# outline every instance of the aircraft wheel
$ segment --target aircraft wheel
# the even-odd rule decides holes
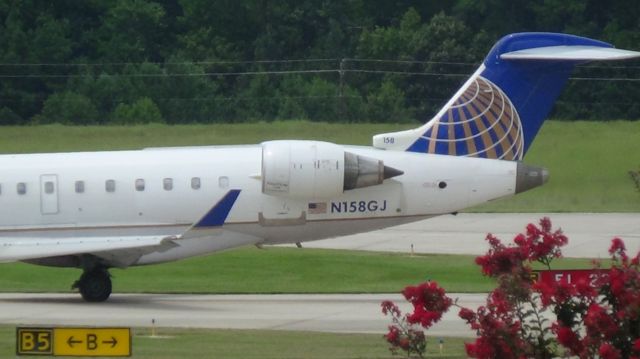
[[[74,286],[78,288],[83,299],[88,302],[102,302],[108,299],[112,291],[112,283],[108,271],[103,269],[95,269],[91,271],[85,271],[79,280]]]

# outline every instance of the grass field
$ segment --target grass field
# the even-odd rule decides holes
[[[292,359],[296,358],[315,359],[348,359],[352,358],[391,359],[392,356],[380,334],[341,334],[256,330],[217,330],[160,328],[156,337],[151,337],[149,329],[139,328],[133,330],[132,357],[139,359],[209,358],[240,359]],[[427,338],[427,358],[465,358],[463,344],[464,338],[444,338],[444,349],[441,355],[437,344],[438,338]],[[0,358],[15,357],[15,327],[0,327]]]
[[[520,194],[512,198],[474,209],[474,211],[531,212],[640,212],[640,194],[628,172],[632,170],[640,170],[640,121],[632,122],[566,122],[548,121],[543,127],[525,158],[524,162],[543,166],[549,169],[551,174],[551,180],[541,188]]]
[[[134,267],[124,270],[112,269],[115,293],[354,293],[397,293],[407,285],[420,283],[428,279],[435,280],[449,292],[485,292],[493,288],[493,281],[482,276],[473,256],[433,255],[415,255],[354,251],[284,248],[269,248],[261,250],[253,247],[247,247],[161,265],[142,267]],[[0,264],[0,291],[11,292],[68,292],[71,284],[80,276],[80,269],[54,269],[19,263]],[[591,268],[591,261],[587,259],[562,259],[553,268]]]
[[[469,211],[485,212],[640,212],[640,196],[628,172],[640,169],[640,121],[588,122],[570,122],[546,121],[525,159],[526,163],[547,167],[551,173],[551,181],[544,186],[517,196],[475,208]],[[135,149],[152,146],[210,145],[258,143],[265,140],[278,139],[315,139],[339,143],[367,145],[371,143],[371,136],[378,133],[394,131],[415,127],[410,124],[334,124],[294,121],[290,122],[177,126],[155,125],[124,127],[69,127],[57,125],[25,127],[2,127],[0,134],[0,153],[29,153],[33,152]]]

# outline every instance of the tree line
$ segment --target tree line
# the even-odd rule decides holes
[[[276,1],[262,0],[165,0],[94,0],[84,1],[0,0],[0,124],[62,123],[67,124],[197,123],[259,121],[290,119],[337,122],[384,122],[427,121],[479,65],[494,42],[507,33],[522,31],[547,31],[566,32],[610,42],[621,48],[640,50],[640,8],[631,0],[594,1],[562,0],[445,0],[441,1],[327,0]],[[611,65],[600,64],[580,67],[554,109],[553,117],[564,119],[640,119],[640,62],[628,62]]]

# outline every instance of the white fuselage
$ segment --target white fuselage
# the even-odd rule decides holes
[[[290,198],[264,194],[261,178],[262,164],[262,145],[243,146],[167,148],[130,151],[5,155],[0,156],[0,237],[53,239],[80,236],[180,235],[197,221],[230,190],[237,189],[241,191],[226,220],[221,236],[229,235],[226,241],[185,243],[181,248],[143,255],[133,265],[167,261],[251,243],[258,244],[289,243],[320,239],[377,229],[436,215],[453,212],[494,199],[514,194],[516,181],[516,162],[379,150],[369,147],[344,146],[345,151],[384,161],[385,165],[401,170],[404,174],[374,186],[349,190],[330,198]]]

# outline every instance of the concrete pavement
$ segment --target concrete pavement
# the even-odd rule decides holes
[[[511,241],[517,233],[523,232],[528,223],[538,223],[539,219],[546,216],[551,219],[554,228],[561,228],[569,239],[569,243],[563,250],[564,256],[570,257],[606,258],[612,238],[618,236],[624,240],[630,253],[637,253],[640,249],[640,213],[549,213],[466,214],[446,215],[372,232],[312,242],[305,242],[301,245],[307,248],[326,248],[375,251],[410,252],[412,245],[416,253],[479,254],[485,253],[488,247],[484,239],[487,233],[492,233],[504,241]]]
[[[404,312],[410,309],[405,300],[398,294],[273,295],[182,295],[160,294],[115,294],[105,303],[86,303],[76,294],[39,294],[5,293],[0,295],[0,323],[14,325],[60,325],[150,327],[153,319],[158,327],[290,330],[332,332],[384,333],[392,320],[381,313],[380,303],[384,300],[394,300]],[[470,336],[474,335],[458,317],[455,307],[430,331],[431,335],[450,336]],[[453,298],[459,298],[459,304],[474,308],[484,302],[485,294],[449,294]]]

